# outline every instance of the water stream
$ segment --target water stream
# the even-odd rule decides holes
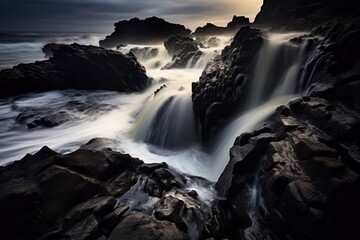
[[[3,165],[22,158],[26,153],[34,153],[45,145],[61,153],[71,152],[94,137],[110,138],[113,143],[112,147],[116,150],[128,153],[149,163],[156,162],[164,162],[184,173],[201,176],[213,181],[217,180],[229,160],[228,152],[236,137],[244,132],[252,130],[272,113],[277,106],[286,103],[301,92],[296,84],[304,61],[303,46],[287,42],[291,38],[299,34],[272,34],[260,52],[256,68],[256,74],[250,95],[248,111],[235,117],[215,140],[212,149],[204,151],[195,123],[191,98],[191,83],[198,80],[207,62],[222,50],[229,41],[229,37],[220,37],[219,47],[201,49],[205,54],[194,64],[190,64],[184,69],[161,69],[172,60],[163,46],[146,46],[148,50],[136,51],[139,61],[146,67],[148,75],[154,79],[152,85],[145,92],[129,94],[105,91],[90,92],[86,91],[56,91],[34,94],[29,94],[6,100],[0,100],[0,164]],[[40,127],[29,130],[25,122],[19,120],[22,114],[35,119],[37,114],[53,115],[61,110],[65,117],[64,123],[52,128]],[[134,48],[143,49],[145,46],[128,45],[120,50],[126,53]],[[274,72],[274,66],[281,65],[280,72]]]

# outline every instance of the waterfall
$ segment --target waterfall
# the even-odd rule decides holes
[[[247,108],[250,109],[255,107],[269,99],[289,94],[296,94],[299,90],[300,82],[300,72],[306,58],[305,53],[305,48],[307,44],[306,40],[299,44],[295,44],[289,40],[299,35],[299,33],[288,33],[286,34],[270,34],[263,45],[259,53],[258,59],[255,66],[254,78],[251,84],[250,90],[247,101]]]
[[[145,66],[147,73],[153,80],[153,84],[142,93],[125,94],[116,92],[106,92],[91,93],[84,91],[59,91],[37,94],[28,94],[10,101],[0,101],[0,163],[4,164],[20,159],[27,153],[33,153],[45,145],[62,153],[73,151],[93,137],[103,137],[115,140],[114,150],[124,151],[147,162],[165,162],[181,171],[216,181],[229,159],[229,151],[236,137],[242,133],[253,130],[273,112],[278,105],[285,104],[307,85],[308,79],[303,79],[302,71],[310,54],[305,47],[306,41],[299,43],[288,40],[299,34],[272,34],[261,49],[255,66],[256,70],[248,101],[253,105],[232,120],[215,139],[210,150],[204,152],[195,122],[191,99],[191,82],[197,82],[207,62],[224,48],[229,42],[230,37],[219,37],[219,46],[199,49],[204,53],[189,69],[162,69],[172,58],[162,45],[141,46],[137,45],[129,45],[119,50],[126,53],[132,49],[140,62]],[[26,123],[16,122],[15,118],[22,115],[29,116],[29,121],[43,115],[52,115],[61,110],[68,113],[70,120],[53,128],[27,129]],[[153,93],[163,85],[165,86],[155,94]],[[275,71],[278,65],[280,71]]]
[[[189,59],[185,69],[163,69],[164,64],[157,65],[156,67],[149,68],[150,73],[154,76],[160,75],[166,79],[172,79],[177,80],[171,82],[154,94],[149,97],[136,118],[134,127],[130,130],[130,137],[137,141],[148,143],[166,149],[183,149],[191,146],[201,141],[196,126],[196,122],[192,106],[191,93],[191,82],[198,81],[199,76],[209,60],[219,53],[219,47],[216,48],[200,48],[203,53],[201,57],[195,61],[194,57]],[[153,58],[147,58],[142,54],[138,54],[139,60],[146,66],[155,66],[152,64],[148,62],[160,62],[165,63],[164,58],[171,62],[171,57],[163,52],[165,48],[157,46],[159,54]],[[228,40],[223,38],[223,42]],[[147,48],[146,52],[152,48]],[[152,49],[156,48],[153,45]]]
[[[298,95],[285,95],[287,96],[278,97],[271,100],[259,106],[237,116],[218,134],[215,140],[212,144],[211,154],[212,158],[210,163],[212,168],[212,176],[220,176],[221,172],[223,171],[229,160],[229,150],[233,145],[235,140],[241,133],[253,131],[257,126],[272,114],[279,105],[287,104],[290,100],[296,97]]]
[[[306,53],[306,48],[308,41],[306,37],[299,45],[289,40],[303,34],[301,33],[288,33],[286,34],[270,34],[263,45],[260,51],[256,62],[254,76],[251,83],[246,105],[247,111],[236,116],[217,136],[213,142],[211,151],[213,172],[214,175],[220,175],[227,163],[229,158],[229,150],[232,146],[237,136],[242,133],[252,131],[272,113],[279,105],[286,104],[293,98],[299,96],[304,89],[302,88],[303,76],[303,70],[311,55],[311,52]],[[254,191],[258,194],[256,187],[254,187]]]
[[[164,89],[160,90],[146,105],[144,109],[140,114],[132,131],[132,135],[136,140],[145,142],[168,149],[182,148],[190,146],[197,142],[199,138],[196,130],[195,119],[192,109],[191,95],[187,92],[181,92],[181,86],[177,93],[173,91],[170,93]]]

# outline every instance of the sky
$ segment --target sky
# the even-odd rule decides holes
[[[137,17],[142,19],[148,17],[157,16],[171,22],[183,24],[192,30],[209,22],[213,23],[220,26],[224,26],[231,20],[233,15],[249,17],[252,22],[261,7],[263,0],[169,0],[0,0],[0,31],[24,31],[29,32],[33,31],[72,32],[99,32],[103,33],[112,32],[114,22],[121,20]]]

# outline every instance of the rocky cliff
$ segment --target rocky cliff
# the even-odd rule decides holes
[[[328,22],[345,22],[354,17],[359,16],[360,10],[359,2],[350,0],[264,0],[261,10],[256,17],[254,24],[269,27],[274,29],[295,30],[308,30],[320,24]]]
[[[332,239],[355,239],[360,225],[353,219],[360,214],[360,209],[357,203],[360,199],[359,183],[360,163],[359,133],[360,129],[359,107],[360,103],[360,67],[359,60],[360,52],[354,47],[360,39],[360,26],[358,21],[353,20],[345,23],[324,24],[314,28],[310,35],[320,40],[303,70],[304,85],[308,86],[307,96],[291,101],[288,106],[280,106],[270,119],[253,132],[243,134],[236,139],[230,151],[230,161],[216,184],[216,189],[228,206],[220,216],[220,222],[236,222],[232,227],[221,225],[217,236],[233,239],[317,239],[321,238]],[[206,81],[195,84],[193,89],[194,109],[198,114],[200,123],[208,123],[208,115],[213,112],[212,107],[231,98],[234,87],[222,90],[221,85],[236,83],[236,77],[218,78],[216,74],[208,76]],[[224,74],[231,72],[236,54],[232,54],[232,61],[225,61],[225,50],[220,58]],[[215,119],[226,117],[228,113],[221,112]],[[204,73],[201,80],[208,74],[210,64]],[[239,90],[246,91],[246,85],[240,85]],[[290,41],[299,42],[304,41],[301,37]],[[248,40],[248,49],[252,49],[253,43]],[[240,63],[237,67],[248,67],[248,64]],[[198,107],[202,104],[207,103],[208,108]],[[222,93],[228,97],[218,100]],[[242,47],[234,38],[233,44]],[[205,93],[213,88],[212,94]],[[241,29],[238,34],[245,30]],[[233,47],[232,52],[236,52]]]
[[[211,61],[206,67],[201,76],[199,82],[192,83],[192,95],[194,111],[199,123],[204,141],[210,136],[212,131],[216,131],[216,127],[221,125],[221,121],[233,115],[235,111],[239,110],[239,105],[245,101],[247,94],[251,77],[253,73],[253,67],[255,63],[257,54],[261,47],[263,40],[261,31],[247,27],[242,27],[236,34],[232,43],[223,50],[221,54]]]

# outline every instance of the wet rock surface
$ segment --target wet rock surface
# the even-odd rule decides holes
[[[160,43],[164,41],[173,35],[190,36],[191,30],[185,28],[183,25],[166,22],[166,21],[160,18],[153,17],[141,20],[137,18],[133,18],[129,20],[120,21],[114,24],[115,26],[115,31],[104,39],[99,42],[101,47],[109,48],[113,48],[117,46],[121,43],[130,44],[153,44]]]
[[[243,16],[233,16],[232,21],[228,23],[226,27],[220,27],[215,25],[211,23],[207,23],[206,25],[202,27],[198,27],[192,35],[197,37],[202,36],[213,36],[226,35],[233,34],[237,31],[242,27],[248,25],[250,25],[249,19]]]
[[[192,177],[181,174],[169,168],[166,163],[158,164],[145,164],[140,160],[112,150],[108,147],[101,150],[92,150],[92,146],[99,146],[108,140],[99,138],[90,141],[80,149],[68,154],[59,154],[46,147],[33,155],[29,154],[22,159],[0,169],[0,219],[3,239],[117,239],[121,238],[132,239],[197,239],[206,233],[205,221],[211,218],[210,202],[199,197],[190,182],[196,181],[210,189],[212,184],[205,179]]]
[[[292,39],[290,43],[299,45],[307,41],[304,50],[314,49],[301,71],[303,81],[296,83],[300,88],[307,91],[306,96],[291,101],[288,106],[282,106],[262,125],[253,132],[243,134],[237,138],[229,152],[230,160],[216,184],[219,198],[214,204],[213,217],[209,226],[211,237],[235,239],[339,239],[356,239],[360,225],[352,219],[360,214],[360,209],[357,203],[360,199],[359,134],[360,129],[359,100],[360,91],[358,82],[360,69],[359,59],[360,53],[354,46],[359,36],[359,21],[351,15],[346,22],[328,23],[325,17],[315,22],[317,26],[308,34]],[[205,140],[234,113],[234,106],[239,111],[245,102],[254,69],[254,62],[250,63],[251,56],[256,55],[264,42],[264,33],[250,28],[242,28],[236,35],[231,45],[223,50],[222,54],[206,67],[198,83],[193,83],[193,106]],[[262,13],[273,2],[268,18],[277,21],[276,16],[281,14],[270,12],[289,4],[293,6],[282,14],[297,12],[299,16],[291,15],[296,18],[310,9],[303,8],[304,12],[297,11],[293,1],[284,2],[282,6],[277,6],[279,1],[267,1],[263,7]],[[300,5],[305,3],[319,9],[318,3],[303,1]],[[247,56],[242,63],[240,56]],[[279,16],[279,22],[284,22]],[[267,26],[264,21],[261,26]]]
[[[289,107],[281,106],[265,124],[254,132],[241,135],[236,141],[230,152],[230,161],[216,184],[217,192],[235,207],[233,219],[247,221],[246,213],[254,213],[257,217],[252,216],[252,224],[244,227],[238,227],[232,231],[231,238],[259,235],[254,226],[259,224],[265,235],[254,237],[258,239],[269,237],[273,239],[315,239],[325,237],[329,239],[353,239],[357,234],[359,224],[351,220],[360,213],[360,209],[357,203],[360,199],[359,182],[359,135],[351,133],[359,132],[360,115],[341,103],[313,97],[304,97],[290,102]],[[336,129],[344,129],[339,136]],[[323,115],[330,116],[325,119]]]
[[[262,45],[266,43],[260,31],[249,27],[245,27],[239,30],[230,46],[226,47],[221,55],[208,64],[201,76],[199,82],[193,83],[192,88],[192,95],[194,111],[201,127],[202,135],[205,140],[210,138],[213,133],[236,112],[240,112],[249,97],[249,90],[254,79],[255,61]],[[304,51],[310,54],[300,71],[301,79],[296,84],[295,88],[309,91],[309,95],[323,98],[344,101],[353,108],[358,109],[359,95],[359,58],[360,52],[352,47],[359,37],[359,22],[355,20],[345,23],[327,23],[314,28],[311,33],[291,40],[291,44],[306,44]],[[264,96],[270,96],[280,77],[275,74],[268,78],[274,77],[274,86],[268,86]]]
[[[249,81],[253,73],[253,67],[255,63],[257,54],[261,47],[263,42],[262,34],[259,30],[248,27],[243,27],[237,32],[231,45],[226,47],[219,56],[215,57],[215,59],[207,65],[201,76],[199,82],[192,83],[192,96],[194,111],[200,125],[203,139],[208,139],[211,134],[221,122],[239,109],[238,105],[243,103],[247,95],[250,82]]]
[[[25,93],[34,92],[66,89],[89,90],[111,90],[125,92],[129,92],[142,90],[150,81],[145,72],[144,68],[137,60],[135,56],[131,54],[125,55],[119,52],[92,46],[85,46],[76,44],[68,45],[58,45],[52,44],[44,47],[46,53],[52,52],[53,56],[49,60],[36,62],[29,64],[21,64],[10,69],[0,71],[0,97],[6,97]]]
[[[200,49],[201,43],[198,42],[189,37],[177,36],[172,36],[164,42],[164,45],[169,54],[172,56],[172,62],[167,64],[165,67],[166,69],[177,68],[193,67],[202,55],[203,54]]]

